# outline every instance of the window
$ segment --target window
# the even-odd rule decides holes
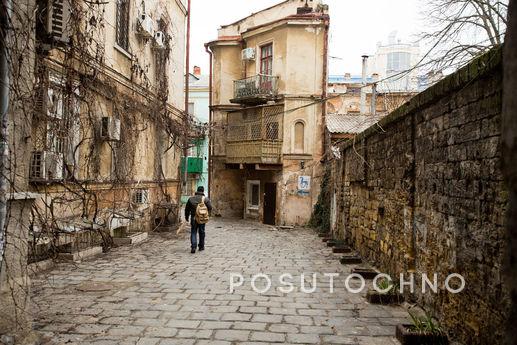
[[[294,152],[297,153],[303,153],[304,151],[304,140],[305,142],[304,133],[304,128],[305,126],[303,122],[299,121],[295,123],[294,130]]]
[[[388,61],[387,62],[387,71],[390,72],[398,72],[408,70],[410,67],[410,53],[404,52],[396,52],[392,53],[389,53],[387,56]]]
[[[256,180],[250,180],[249,182],[248,180],[247,197],[248,209],[257,209],[259,208],[260,200],[260,181]]]
[[[134,191],[133,196],[133,203],[138,204],[144,204],[148,203],[149,197],[149,191],[145,189],[138,189]]]
[[[273,62],[273,43],[262,46],[261,49],[260,70],[260,74],[271,76],[273,74],[273,70],[272,66]]]
[[[116,44],[127,51],[129,48],[129,23],[130,7],[129,0],[117,0],[116,17]]]
[[[44,178],[42,164],[43,166],[43,156],[42,152],[34,152],[32,155],[31,159],[30,172],[30,177],[34,179],[43,178]]]
[[[188,105],[188,114],[190,115],[194,115],[194,111],[195,109],[194,104],[193,102],[189,102]]]

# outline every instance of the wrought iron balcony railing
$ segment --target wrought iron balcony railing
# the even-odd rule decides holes
[[[276,97],[278,93],[278,77],[267,75],[260,74],[244,79],[234,81],[234,99],[231,100],[232,103],[257,103],[266,102]]]

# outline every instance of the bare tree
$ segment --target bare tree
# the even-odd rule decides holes
[[[428,28],[420,35],[423,42],[430,47],[423,60],[423,64],[430,70],[441,71],[451,68],[456,69],[495,46],[500,45],[503,41],[507,23],[508,0],[425,0],[423,14]]]

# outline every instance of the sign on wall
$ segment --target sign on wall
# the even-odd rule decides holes
[[[303,196],[307,196],[310,194],[311,184],[311,176],[299,176],[298,179],[298,195]]]

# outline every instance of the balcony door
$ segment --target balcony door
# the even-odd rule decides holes
[[[264,93],[271,93],[273,87],[272,83],[273,65],[273,43],[262,46],[261,45],[260,68],[260,81],[259,79],[260,86],[260,90]]]

